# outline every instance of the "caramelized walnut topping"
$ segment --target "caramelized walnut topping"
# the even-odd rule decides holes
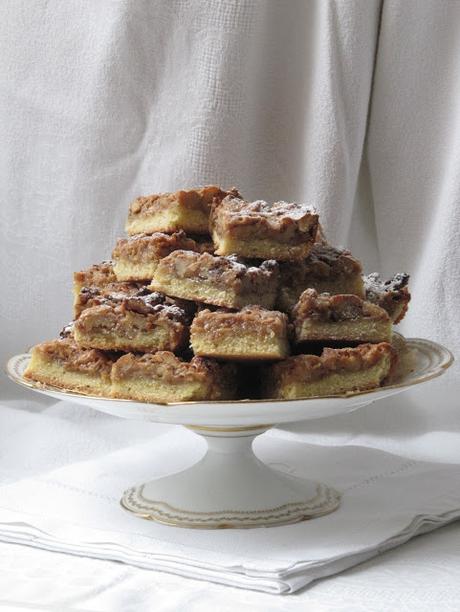
[[[34,347],[34,349],[50,360],[57,360],[63,366],[65,370],[70,371],[109,375],[112,367],[113,361],[112,355],[96,349],[84,349],[79,347],[71,337],[42,343]]]
[[[261,292],[266,289],[265,282],[278,276],[278,263],[273,260],[267,260],[256,266],[247,265],[235,256],[213,256],[207,253],[199,254],[193,252],[178,250],[161,260],[155,276],[170,271],[178,278],[191,278],[199,280],[211,279],[217,284],[227,287],[233,287],[244,284],[253,288],[260,285]]]
[[[145,295],[144,291],[146,287],[145,283],[133,282],[113,282],[101,287],[97,286],[84,286],[79,292],[76,297],[75,305],[75,314],[77,318],[85,308],[103,304],[108,300],[115,301],[119,301],[130,296]],[[147,290],[149,295],[151,292]]]
[[[119,239],[112,254],[113,260],[126,259],[132,262],[147,263],[164,257],[178,249],[202,252],[210,247],[209,242],[198,242],[188,237],[182,229],[170,235],[159,232],[151,234],[138,234],[125,239]]]
[[[296,262],[284,262],[280,264],[280,273],[283,286],[302,286],[307,289],[304,283],[327,280],[333,280],[341,276],[350,277],[361,275],[362,271],[362,267],[359,261],[353,257],[349,251],[338,249],[322,243],[316,242],[313,246],[307,258],[302,261]]]
[[[232,364],[221,365],[213,360],[194,356],[188,363],[168,351],[159,351],[155,353],[147,353],[141,356],[130,353],[123,356],[116,362],[112,375],[114,380],[120,380],[140,377],[144,377],[148,380],[160,380],[166,383],[177,384],[185,382],[200,382],[211,385],[222,384],[222,380],[226,377],[233,381],[237,368]]]
[[[331,295],[327,293],[318,294],[315,289],[308,289],[303,292],[293,310],[292,315],[294,319],[301,320],[306,318],[317,319],[323,321],[335,322],[363,318],[369,318],[388,321],[389,317],[385,310],[369,302],[364,301],[356,295],[346,294]]]
[[[148,196],[142,196],[138,198],[130,205],[129,214],[130,217],[138,215],[148,215],[157,210],[176,204],[185,208],[194,209],[200,209],[208,213],[211,205],[214,201],[220,201],[230,194],[234,197],[240,196],[238,192],[234,187],[229,191],[224,191],[216,186],[207,186],[202,188],[186,190],[182,190],[172,193],[155,194]]]
[[[359,261],[353,257],[349,251],[345,249],[338,249],[330,245],[317,242],[313,247],[308,257],[304,262],[304,272],[309,275],[317,276],[321,278],[332,276],[339,274],[350,275],[362,272],[362,267]]]
[[[376,303],[386,294],[393,294],[392,297],[396,301],[402,297],[402,290],[407,289],[410,276],[406,273],[396,273],[391,279],[384,281],[381,280],[379,273],[372,273],[364,277],[364,282],[366,293],[366,297],[371,301]]]
[[[280,263],[280,288],[278,300],[278,307],[286,312],[290,312],[304,290],[308,288],[315,288],[319,293],[326,292],[333,294],[353,294],[364,298],[362,276],[362,268],[360,262],[351,255],[349,251],[337,249],[327,244],[315,242],[308,256],[301,261]]]
[[[406,313],[411,297],[407,286],[410,276],[405,273],[397,273],[390,279],[386,281],[382,281],[378,273],[373,273],[364,277],[364,284],[366,295],[366,299],[386,310],[395,324],[400,322]]]
[[[251,332],[261,334],[265,331],[267,335],[280,334],[285,334],[288,324],[288,319],[285,314],[277,311],[271,311],[259,306],[251,305],[243,308],[238,312],[232,312],[222,309],[212,311],[208,309],[201,310],[195,317],[192,324],[192,332],[212,333],[216,330],[228,329],[230,331],[237,328],[239,333]]]
[[[76,272],[74,274],[74,282],[80,286],[96,286],[101,287],[117,281],[115,274],[113,270],[112,262],[108,261],[104,261],[99,264],[96,264],[85,270]]]
[[[94,320],[95,314],[99,314],[108,319],[113,319],[113,323],[123,321],[125,316],[129,311],[147,317],[153,317],[154,320],[158,321],[163,319],[186,325],[191,321],[192,314],[191,310],[186,310],[182,307],[183,300],[176,300],[158,292],[154,292],[147,295],[126,296],[112,295],[104,296],[89,308],[85,309],[79,318],[75,323],[76,328],[83,330],[87,323],[91,326]]]
[[[262,200],[248,202],[233,196],[227,196],[222,202],[213,204],[210,220],[210,227],[220,236],[237,232],[241,237],[243,228],[248,230],[248,239],[252,237],[263,238],[274,237],[280,242],[287,243],[291,245],[308,241],[313,241],[316,237],[318,225],[318,216],[315,210],[306,204],[292,203],[281,201],[270,204]]]
[[[358,372],[375,366],[385,357],[389,357],[394,367],[397,360],[396,350],[388,343],[382,342],[377,344],[362,344],[354,348],[347,348],[339,349],[325,348],[320,356],[310,355],[299,355],[291,357],[274,365],[271,371],[276,379],[283,384],[300,381],[307,382],[318,380],[332,373],[347,372]]]
[[[165,315],[173,319],[189,322],[196,309],[195,305],[189,301],[172,298],[158,292],[152,292],[146,286],[137,287],[132,283],[118,283],[115,291],[110,291],[111,287],[107,287],[102,289],[95,287],[84,287],[79,294],[79,303],[82,309],[103,305],[113,305],[118,304],[122,311],[130,310],[142,314],[148,314],[163,311]]]

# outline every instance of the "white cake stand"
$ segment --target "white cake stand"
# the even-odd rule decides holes
[[[30,358],[29,354],[17,355],[8,361],[7,372],[13,381],[59,400],[72,401],[115,416],[152,422],[182,425],[204,438],[209,446],[206,455],[199,462],[185,470],[131,488],[124,493],[121,503],[124,508],[137,516],[174,526],[200,528],[234,528],[265,527],[296,522],[330,513],[339,506],[341,493],[324,484],[287,475],[268,466],[259,460],[252,451],[252,443],[255,437],[277,424],[328,417],[346,413],[385,397],[402,392],[414,385],[423,383],[442,374],[452,364],[453,356],[447,349],[433,342],[420,339],[408,339],[403,371],[393,384],[365,393],[298,400],[252,400],[151,404],[89,396],[61,390],[26,380],[23,374]]]

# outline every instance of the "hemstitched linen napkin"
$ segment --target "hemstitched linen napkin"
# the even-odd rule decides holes
[[[460,517],[460,466],[410,460],[378,450],[355,446],[323,447],[287,440],[272,432],[256,440],[255,451],[261,459],[277,468],[298,476],[313,477],[335,487],[343,493],[341,509],[327,516],[287,526],[247,530],[191,530],[165,526],[131,516],[120,507],[119,500],[123,491],[134,484],[182,469],[199,459],[205,451],[201,439],[180,428],[165,428],[152,442],[141,436],[131,445],[110,451],[88,461],[81,461],[0,486],[0,540],[85,556],[119,561],[136,566],[169,572],[193,578],[276,594],[292,593],[316,579],[334,574],[402,543],[415,535],[426,532]],[[59,443],[72,445],[71,435],[63,427]],[[40,436],[40,419],[35,419],[35,435]],[[120,428],[128,424],[119,420]]]

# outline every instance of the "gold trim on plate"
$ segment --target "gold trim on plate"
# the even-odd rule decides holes
[[[274,426],[273,424],[263,424],[261,425],[246,426],[238,427],[240,426],[230,427],[209,426],[193,425],[184,425],[186,428],[199,432],[199,431],[224,433],[243,432],[250,432],[268,429]]]
[[[310,499],[297,502],[291,502],[262,510],[240,510],[236,509],[211,511],[204,512],[181,509],[164,502],[145,498],[144,493],[144,485],[133,487],[127,490],[120,501],[121,506],[129,512],[140,518],[150,520],[170,526],[185,528],[212,529],[235,529],[277,526],[290,524],[329,514],[339,507],[341,498],[340,492],[322,483],[317,483],[316,494]]]

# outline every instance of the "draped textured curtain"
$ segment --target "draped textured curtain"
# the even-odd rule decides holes
[[[0,308],[3,326],[2,358],[52,336],[71,318],[71,272],[109,257],[116,237],[122,234],[128,204],[136,195],[208,183],[236,186],[249,198],[300,200],[312,203],[319,209],[330,242],[348,247],[363,261],[367,271],[380,270],[386,275],[402,270],[410,272],[413,301],[401,331],[438,340],[459,351],[460,119],[460,3],[455,0],[217,0],[58,1],[7,0],[0,5],[0,197],[2,290]],[[385,436],[400,428],[419,432],[460,428],[460,417],[446,391],[455,384],[455,370],[448,382],[436,383],[384,417],[371,409],[343,419],[343,433],[367,430]]]

